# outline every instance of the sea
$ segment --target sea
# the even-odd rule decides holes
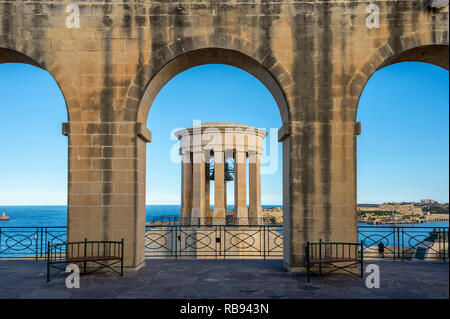
[[[62,226],[67,226],[67,206],[0,206],[0,215],[3,209],[10,218],[8,221],[0,221],[0,227],[39,227]],[[179,216],[180,210],[180,205],[148,205],[146,208],[146,222],[157,216]],[[449,227],[449,221],[440,221],[438,222],[426,222],[419,224],[398,224],[394,226],[416,227],[414,226],[429,227]],[[263,205],[262,208],[275,207],[283,207],[279,205]],[[368,226],[366,223],[358,223],[359,226]],[[390,225],[376,225],[382,227],[387,227]],[[228,208],[232,209],[233,205],[229,205]]]
[[[10,217],[10,220],[6,221],[0,221],[0,227],[39,227],[62,226],[67,226],[67,206],[0,206],[0,214],[5,211],[6,215]],[[146,221],[150,221],[152,217],[161,216],[179,216],[181,205],[146,205]],[[283,207],[279,205],[263,205],[262,208],[275,207]],[[228,205],[228,209],[233,209],[233,205]]]

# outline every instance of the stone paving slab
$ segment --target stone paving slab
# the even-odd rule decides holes
[[[65,275],[62,273],[48,284],[46,282],[46,263],[41,261],[0,260],[0,298],[175,298],[179,299],[190,298],[223,298],[227,299],[248,298],[254,299],[273,298],[355,298],[359,299],[374,298],[449,298],[449,264],[434,262],[404,262],[382,261],[371,262],[379,265],[381,276],[381,287],[377,289],[368,289],[362,279],[344,274],[335,274],[320,278],[313,276],[310,284],[306,283],[306,276],[302,273],[290,273],[285,271],[280,260],[227,260],[223,261],[203,260],[147,260],[145,267],[136,273],[126,273],[124,277],[99,273],[81,276],[80,289],[67,289],[65,285]]]

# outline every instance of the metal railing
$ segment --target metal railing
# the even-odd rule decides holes
[[[156,216],[149,218],[146,222],[146,226],[173,225],[194,225],[198,226],[205,225],[210,225],[214,226],[219,225],[232,225],[234,226],[239,225],[243,226],[252,225],[282,225],[282,220],[281,222],[274,217],[263,217],[235,218],[230,215],[223,218],[201,217],[182,217],[175,215],[169,215],[165,216]]]
[[[179,225],[175,226],[146,226],[145,253],[146,258],[190,259],[194,258],[201,259],[235,259],[240,258],[253,259],[281,259],[283,255],[283,242],[282,227],[269,225],[261,226],[224,226],[226,225],[202,226],[192,225],[186,226]]]
[[[449,227],[398,226],[358,226],[358,238],[363,242],[364,248],[364,255],[366,259],[375,259],[382,258],[396,260],[412,260],[435,261],[448,261],[448,237]],[[379,248],[379,243],[383,243],[383,253]]]
[[[48,241],[51,244],[58,244],[66,241],[67,237],[67,228],[59,225],[54,227],[0,227],[0,258],[6,258],[37,259],[45,258]]]
[[[183,225],[178,223],[158,224],[147,224],[146,229],[145,242],[146,258],[215,258],[219,259],[248,257],[253,258],[282,258],[283,244],[283,227],[278,225]],[[448,227],[398,226],[358,226],[358,241],[363,241],[365,259],[375,259],[382,258],[394,260],[448,261]],[[54,244],[65,242],[67,237],[66,227],[0,227],[0,259],[8,258],[33,259],[37,260],[45,258],[47,247],[47,242]],[[380,253],[378,245],[381,241],[384,246],[384,254]]]

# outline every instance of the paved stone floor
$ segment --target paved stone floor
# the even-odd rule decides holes
[[[65,284],[65,275],[62,273],[48,284],[46,282],[46,262],[8,260],[0,260],[0,298],[233,298],[404,298],[449,298],[449,263],[394,262],[386,261],[372,262],[379,265],[381,276],[381,287],[377,289],[367,289],[362,279],[353,276],[337,274],[321,278],[313,278],[310,284],[306,283],[305,275],[288,273],[283,269],[281,261],[230,260],[224,261],[200,260],[171,261],[167,260],[156,260],[148,261],[145,267],[136,273],[127,273],[123,278],[99,273],[81,277],[80,289],[66,289]]]

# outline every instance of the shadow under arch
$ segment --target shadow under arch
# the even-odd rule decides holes
[[[71,80],[70,75],[64,67],[53,58],[51,54],[44,53],[40,51],[35,51],[36,59],[15,50],[3,47],[0,47],[0,64],[9,63],[21,63],[34,66],[44,70],[49,73],[57,85],[64,99],[67,115],[67,121],[76,120],[79,118],[79,106],[78,95]]]
[[[396,63],[407,62],[420,62],[432,64],[440,67],[449,70],[449,44],[436,44],[422,45],[411,39],[403,43],[410,43],[401,47],[388,42],[374,53],[354,75],[347,89],[346,98],[343,99],[343,106],[345,117],[349,120],[357,121],[357,113],[360,99],[366,85],[375,72],[383,68]]]

